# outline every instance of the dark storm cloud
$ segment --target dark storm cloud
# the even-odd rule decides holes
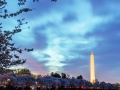
[[[120,0],[113,0],[115,1],[111,0],[90,0],[90,2],[92,6],[92,8],[93,14],[98,15],[104,16],[108,15],[112,14],[111,15],[116,13],[117,14],[120,10],[120,8],[118,7],[120,3]]]
[[[46,48],[48,44],[47,43],[47,38],[45,34],[38,28],[34,28],[33,31],[34,36],[33,34],[35,41],[33,46],[37,49],[41,49],[41,50]]]
[[[119,40],[120,34],[119,35],[120,31],[119,29],[120,27],[120,21],[119,21],[115,19],[113,19],[113,20],[105,24],[101,24],[98,26],[94,28],[94,32],[88,33],[84,36],[87,38],[92,36],[93,37],[101,38],[103,42],[104,41],[107,45],[108,44],[110,45],[108,47],[112,45],[113,44],[117,44],[115,45],[119,44]],[[98,41],[99,45],[98,43],[99,46],[100,44],[103,45],[104,43],[100,42],[101,43],[99,43]]]
[[[51,0],[41,0],[37,3],[31,3],[29,2],[28,6],[31,7],[32,5],[33,11],[32,12],[28,12],[31,14],[28,16],[27,14],[27,18],[29,18],[30,15],[31,18],[31,16],[34,17],[44,15],[46,13],[48,13],[52,11],[56,11],[60,12],[63,11],[64,12],[66,5],[73,5],[74,4],[74,0],[68,1],[70,0],[66,0],[64,1],[60,0],[56,2],[51,2]]]
[[[47,12],[47,13],[51,10],[52,10],[53,7],[54,9],[55,3],[51,3],[51,1],[45,0],[44,1],[40,1],[36,3],[33,3],[29,2],[28,6],[31,7],[32,6],[33,11],[32,12],[28,12],[30,13],[30,17],[32,16],[33,17],[39,16]],[[28,18],[29,18],[29,16],[27,14]]]
[[[63,16],[63,22],[69,22],[69,23],[73,21],[76,21],[77,19],[77,17],[75,13],[67,13],[67,16],[66,14],[64,18]]]
[[[45,33],[48,27],[49,28],[54,28],[58,26],[54,23],[52,22],[47,22],[44,24],[39,25],[41,26],[34,26],[36,27],[32,29],[34,30],[32,30],[35,41],[34,45],[32,45],[36,48],[34,49],[41,49],[39,50],[46,49],[48,45],[47,40],[48,42],[47,34]]]

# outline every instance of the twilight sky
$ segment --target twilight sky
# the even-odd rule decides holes
[[[95,58],[95,62],[96,78],[100,81],[115,83],[117,82],[120,83],[120,27],[120,0],[59,0],[56,2],[51,2],[51,0],[41,0],[37,3],[33,3],[29,0],[26,5],[21,7],[17,6],[17,0],[15,1],[9,2],[7,7],[11,13],[18,10],[20,8],[26,7],[30,7],[34,9],[33,11],[28,13],[24,13],[19,16],[12,18],[3,20],[4,19],[0,19],[0,23],[2,21],[5,29],[10,29],[12,30],[17,23],[17,19],[27,18],[28,24],[23,26],[24,30],[20,33],[16,34],[13,38],[16,43],[16,46],[22,46],[23,48],[27,47],[30,48],[34,47],[34,51],[30,53],[24,53],[20,56],[27,59],[27,62],[23,65],[18,67],[22,68],[24,67],[30,69],[32,73],[42,74],[43,75],[51,73],[49,72],[54,72],[70,74],[71,76],[75,76],[81,75],[87,80],[89,80],[89,73],[90,53],[94,51]],[[30,25],[30,29],[26,28]]]

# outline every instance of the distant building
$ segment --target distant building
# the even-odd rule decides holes
[[[95,71],[94,58],[94,54],[92,52],[90,55],[90,81],[93,85],[96,81],[95,76]]]

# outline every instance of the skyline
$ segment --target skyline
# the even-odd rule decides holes
[[[8,30],[12,30],[17,23],[17,20],[24,18],[29,23],[23,27],[23,31],[12,37],[14,41],[16,46],[20,46],[23,48],[27,47],[28,48],[34,48],[34,51],[29,53],[24,52],[24,53],[20,55],[28,61],[25,64],[17,67],[23,68],[24,67],[30,69],[31,72],[41,74],[48,74],[48,72],[53,72],[70,74],[71,76],[75,76],[82,75],[84,79],[89,80],[89,76],[90,70],[89,72],[90,65],[89,56],[92,51],[95,55],[95,63],[96,79],[107,82],[116,83],[120,83],[120,69],[119,71],[120,65],[120,59],[119,55],[120,51],[119,43],[120,37],[120,20],[119,22],[120,14],[120,10],[119,6],[120,2],[119,0],[105,0],[107,1],[102,0],[98,1],[94,0],[86,0],[82,1],[76,0],[57,0],[57,2],[51,2],[51,0],[39,0],[39,3],[32,3],[31,1],[27,1],[26,5],[22,7],[30,7],[34,9],[32,12],[24,13],[16,17],[7,19],[1,19],[3,25],[3,29]],[[7,6],[10,12],[16,11],[20,8],[17,4],[17,1],[11,1],[7,0],[9,5]],[[30,30],[26,28],[30,26]],[[11,4],[16,2],[16,5]]]

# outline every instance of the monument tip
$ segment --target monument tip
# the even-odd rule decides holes
[[[92,51],[91,54],[94,54]]]

